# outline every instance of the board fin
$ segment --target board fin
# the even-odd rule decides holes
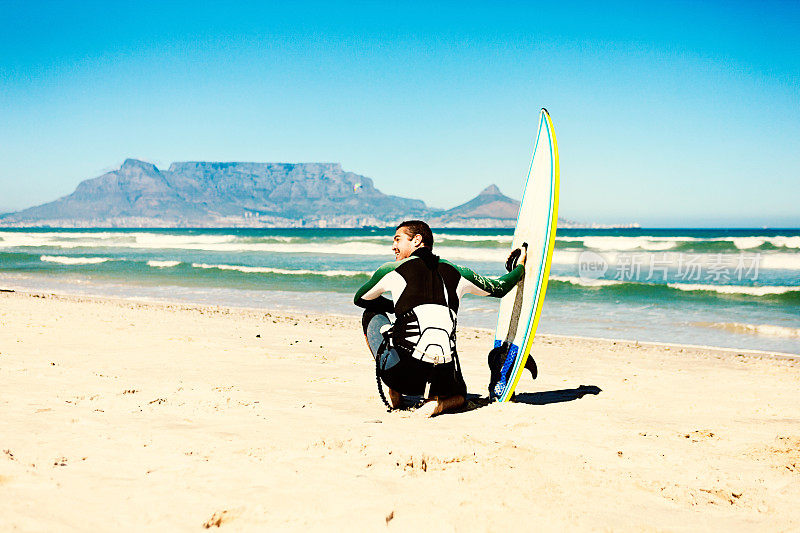
[[[538,376],[538,368],[536,363],[533,357],[529,355],[527,359],[525,364],[525,368],[531,373],[532,379],[536,379]]]

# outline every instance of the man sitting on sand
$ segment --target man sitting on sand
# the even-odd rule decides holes
[[[391,409],[403,406],[403,395],[422,396],[425,402],[419,411],[422,415],[433,416],[459,407],[465,402],[466,388],[456,352],[456,317],[461,297],[466,293],[485,296],[502,297],[513,288],[524,274],[525,249],[514,250],[508,260],[509,273],[496,279],[481,276],[469,269],[441,259],[432,253],[433,237],[430,227],[422,220],[403,221],[396,229],[392,247],[396,261],[383,264],[356,293],[353,303],[365,309],[362,322],[369,347],[376,361],[378,377],[388,386]],[[391,292],[391,300],[381,295],[385,292]],[[388,314],[395,314],[395,321],[391,321]],[[512,268],[515,259],[518,264]]]

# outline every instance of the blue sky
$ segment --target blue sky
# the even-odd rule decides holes
[[[70,193],[80,181],[118,167],[127,156],[166,165],[185,160],[302,162],[337,161],[346,169],[372,177],[383,192],[419,198],[436,207],[449,207],[467,200],[494,182],[508,195],[520,197],[541,106],[549,109],[555,125],[561,159],[561,215],[581,221],[638,222],[648,226],[800,226],[800,2],[563,2],[557,6],[527,2],[490,3],[286,2],[276,3],[0,2],[0,207],[6,210],[31,206]]]

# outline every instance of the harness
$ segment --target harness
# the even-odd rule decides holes
[[[382,355],[393,348],[431,366],[426,381],[424,398],[428,398],[434,369],[438,365],[454,361],[456,370],[460,373],[461,369],[456,350],[456,332],[457,316],[450,306],[447,287],[437,265],[436,272],[443,285],[445,304],[420,304],[397,316],[394,323],[383,326],[381,332],[383,338],[376,355],[376,380],[380,398],[390,412],[393,408],[384,395],[381,374],[385,369],[381,367]],[[446,318],[453,324],[449,331],[439,326],[445,317],[446,308]],[[406,335],[403,339],[395,339],[395,326]],[[409,337],[417,339],[412,342]]]

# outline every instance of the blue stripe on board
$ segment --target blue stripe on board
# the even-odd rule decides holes
[[[492,392],[498,396],[502,396],[509,382],[509,370],[513,362],[515,362],[519,352],[519,347],[512,343],[508,348],[507,354],[504,360],[504,363],[500,373],[500,377]],[[497,339],[494,344],[495,349],[502,346],[503,342]]]

